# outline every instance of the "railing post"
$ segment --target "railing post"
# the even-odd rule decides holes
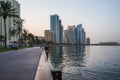
[[[62,71],[59,69],[53,69],[52,72],[53,80],[62,80]]]

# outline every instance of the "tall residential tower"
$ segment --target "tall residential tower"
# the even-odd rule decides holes
[[[54,42],[57,43],[62,43],[63,37],[63,28],[61,20],[60,20],[58,15],[56,14],[52,15],[50,17],[50,28],[54,35]]]
[[[18,41],[18,34],[12,35],[11,36],[11,31],[16,28],[14,24],[13,26],[13,19],[15,19],[11,17],[7,17],[6,24],[6,28],[7,32],[6,30],[7,34],[7,42],[14,41]],[[10,1],[12,6],[13,6],[14,9],[15,7],[17,14],[18,15],[20,16],[20,3],[19,5],[18,1],[14,0],[0,0],[1,1]],[[3,19],[0,15],[0,35],[4,35],[3,36],[5,35],[4,28],[4,24]]]
[[[65,30],[64,33],[64,39],[65,43],[72,44],[85,44],[85,40],[86,34],[83,27],[82,28],[82,24],[78,24],[80,25],[75,26],[77,27],[73,26],[68,26],[68,30]]]

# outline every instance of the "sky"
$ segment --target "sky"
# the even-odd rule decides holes
[[[37,36],[44,36],[44,30],[46,30],[50,29],[50,15],[54,14],[58,14],[59,15],[61,20],[65,30],[67,27],[69,25],[75,25],[82,24],[86,32],[86,36],[91,38],[91,43],[96,43],[104,41],[112,41],[119,42],[120,44],[120,34],[119,36],[120,30],[120,0],[17,0],[21,5],[21,16],[24,20],[25,19],[24,27],[25,27],[32,33]]]

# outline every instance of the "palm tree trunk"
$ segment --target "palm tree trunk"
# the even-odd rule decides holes
[[[19,48],[20,46],[20,31],[19,34],[19,40],[18,38],[19,44]]]
[[[6,25],[6,19],[4,19],[4,25],[5,37],[5,42],[4,40],[5,44],[5,48],[7,48],[7,36]]]

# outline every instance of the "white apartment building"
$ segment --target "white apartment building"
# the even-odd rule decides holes
[[[7,32],[6,30],[7,34],[7,44],[12,41],[14,42],[14,41],[18,42],[18,38],[19,40],[18,35],[19,34],[11,35],[11,31],[16,28],[14,24],[13,26],[13,18],[7,17],[6,24],[6,28]],[[0,0],[1,1],[10,1],[12,5],[16,10],[17,13],[20,17],[20,3],[19,5],[18,1],[14,0]],[[3,36],[5,35],[4,28],[4,24],[3,19],[0,15],[0,35],[4,35]],[[21,31],[21,33],[22,33],[22,32]]]

